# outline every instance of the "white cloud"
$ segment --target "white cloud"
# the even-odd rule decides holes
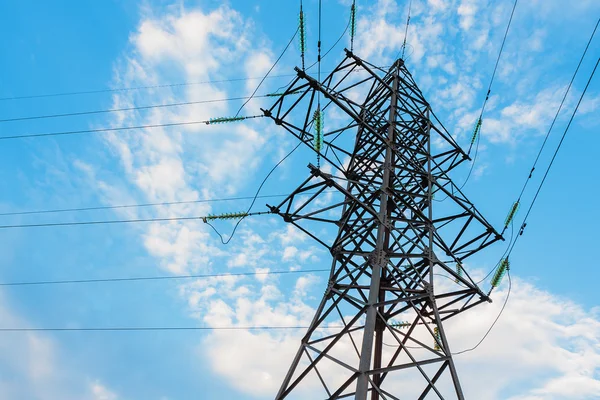
[[[92,392],[94,396],[93,400],[118,400],[118,396],[112,392],[107,388],[100,383],[96,382],[92,384]]]
[[[460,18],[460,27],[468,32],[475,23],[478,10],[478,6],[477,1],[473,0],[462,0],[462,1],[457,11]]]

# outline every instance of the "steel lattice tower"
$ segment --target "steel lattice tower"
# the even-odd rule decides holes
[[[448,173],[469,158],[439,122],[401,59],[387,70],[376,67],[347,50],[345,58],[321,83],[301,70],[273,106],[262,112],[315,151],[333,170],[329,174],[309,163],[310,176],[280,204],[269,208],[326,247],[334,257],[326,292],[275,399],[307,398],[314,399],[460,399],[464,398],[443,325],[444,321],[489,299],[462,267],[463,260],[502,238],[449,178]],[[314,129],[316,115],[324,110],[340,126],[325,130],[322,135]],[[336,235],[328,240],[323,237],[324,226],[335,226]],[[326,104],[321,110],[316,104],[320,95]]]

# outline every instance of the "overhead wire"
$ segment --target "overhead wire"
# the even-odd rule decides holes
[[[482,119],[491,93],[491,89],[496,75],[499,64],[510,28],[518,1],[519,0],[515,0],[507,26],[493,71],[482,107],[478,118],[476,124],[473,136],[467,154],[470,155],[474,144],[475,144],[475,154],[473,158],[466,178],[459,188],[459,190],[462,190],[468,182],[473,172],[477,160],[480,140],[480,132],[482,124]],[[438,202],[443,202],[449,197],[447,196],[440,200],[434,200]]]
[[[584,89],[572,114],[547,168],[541,182],[538,186],[537,190],[524,218],[518,234],[509,245],[508,252],[505,251],[505,255],[502,259],[507,261],[507,268],[506,272],[509,282],[508,291],[502,308],[490,327],[480,341],[474,347],[452,354],[457,355],[472,351],[479,347],[491,332],[502,315],[509,300],[512,286],[512,283],[508,261],[519,238],[523,234],[524,230],[527,225],[527,220],[536,202],[540,192],[544,184],[559,151],[563,143],[580,105],[600,63],[599,57],[590,75]],[[553,126],[559,114],[562,107],[562,102],[551,125]],[[594,33],[598,25],[597,22]],[[577,68],[581,65],[581,61]],[[586,46],[586,52],[588,47]],[[567,91],[565,98],[568,93]]]
[[[404,59],[405,51],[406,48],[408,31],[411,17],[411,14],[412,0],[410,0],[409,4],[407,20],[406,25],[404,38],[402,48],[402,59]]]
[[[181,217],[147,218],[132,219],[110,220],[77,221],[71,222],[36,223],[32,224],[24,224],[0,225],[0,230],[4,230],[20,228],[58,227],[71,226],[103,225],[121,224],[140,223],[187,221],[206,221],[208,216],[183,216]],[[270,214],[271,213],[266,211],[264,212],[244,213],[244,217]],[[206,222],[205,223],[210,225],[210,223]]]
[[[103,210],[125,208],[159,206],[200,203],[219,201],[241,200],[252,199],[276,197],[286,197],[286,194],[275,195],[255,196],[197,200],[139,204],[108,206],[89,207],[58,209],[0,213],[1,216],[54,213],[97,210]],[[109,221],[88,221],[71,223],[39,224],[5,226],[4,228],[48,226],[88,225],[109,223],[145,222],[168,221],[173,221],[191,219],[202,219],[202,217],[176,217],[161,219],[154,218],[146,219]],[[321,58],[325,58],[339,43],[347,31],[351,23],[350,19],[343,32],[334,43],[324,54]],[[144,107],[137,107],[121,109],[90,111],[85,113],[92,113],[118,111],[124,111],[143,108],[158,107],[156,106],[148,106]],[[160,125],[129,127],[125,127],[121,129],[138,129],[152,127],[165,126],[161,123]],[[237,97],[237,98],[203,101],[206,102],[245,99],[250,97]],[[56,132],[50,134],[66,134],[85,133],[80,131],[73,132]],[[174,104],[171,106],[187,104],[196,104],[196,102]],[[315,61],[315,62],[307,68],[311,68],[319,62]],[[209,121],[198,121],[193,123],[206,123]],[[271,97],[268,95],[261,95],[261,97]],[[297,145],[288,156],[298,147]],[[93,130],[95,132],[102,130]]]
[[[297,28],[293,35],[279,56],[270,68],[265,75],[260,81],[251,95],[240,107],[234,116],[237,117],[242,110],[254,96],[269,75],[279,62],[286,52],[291,44],[292,44],[295,38],[298,33],[299,28]]]
[[[128,107],[96,110],[92,110],[76,112],[50,114],[8,118],[4,119],[0,119],[0,123],[21,121],[30,120],[45,119],[65,117],[89,115],[97,114],[123,112],[144,110],[160,108],[165,108],[192,105],[206,104],[250,99],[250,96],[244,96],[240,97],[235,97],[219,99],[204,100],[172,103]],[[266,98],[274,96],[271,94],[264,94],[262,95],[254,96],[254,98]]]
[[[503,313],[508,303],[510,296],[512,288],[512,280],[510,274],[510,270],[508,270],[507,275],[509,283],[506,297],[502,306],[498,314],[484,335],[476,345],[470,348],[460,351],[451,353],[454,355],[458,355],[473,351],[479,347],[485,340],[489,335],[499,320]]]
[[[204,124],[209,126],[213,121],[210,119],[206,120],[178,122],[154,124],[146,124],[133,126],[111,127],[65,131],[59,131],[43,133],[20,134],[5,136],[0,136],[0,140],[8,140],[57,136],[84,134],[121,131],[141,129],[149,129],[165,127],[200,125]],[[262,115],[257,115],[238,117],[238,120],[246,120],[251,119],[262,118],[265,116],[261,114]]]
[[[297,270],[275,271],[260,271],[240,273],[203,274],[180,275],[162,276],[151,276],[115,278],[108,278],[65,280],[28,281],[6,282],[0,282],[0,286],[4,287],[15,286],[34,286],[51,285],[97,283],[122,282],[143,281],[177,280],[188,279],[201,279],[217,277],[229,277],[252,276],[277,275],[298,274],[304,274],[324,272],[329,272],[331,269],[311,269],[309,270]]]
[[[216,331],[220,330],[227,331],[268,330],[298,330],[312,328],[309,326],[222,326],[210,327],[206,326],[202,327],[188,326],[174,326],[172,327],[78,327],[66,328],[54,327],[32,328],[0,328],[0,332],[97,332],[150,331]],[[345,328],[342,326],[324,326],[318,328],[319,330],[340,329]]]
[[[540,148],[537,154],[533,164],[518,196],[515,204],[520,204],[523,195],[532,177],[538,162],[547,142],[552,130],[554,127],[573,84],[593,39],[600,23],[600,18],[599,18],[591,34],[586,46],[563,96],[557,111],[547,132]],[[502,233],[507,229],[505,227]]]
[[[152,85],[125,87],[121,88],[105,89],[79,91],[63,92],[43,94],[27,95],[7,97],[0,97],[0,101],[20,100],[29,99],[68,96],[91,94],[111,93],[118,92],[166,88],[190,86],[217,83],[223,83],[240,82],[252,80],[259,80],[265,77],[247,77],[245,78],[234,78],[214,80],[210,80],[195,82],[188,82]],[[270,75],[267,79],[283,78],[296,76],[294,74],[281,74],[277,75]]]
[[[254,94],[250,96],[243,96],[219,99],[192,101],[171,103],[129,107],[85,111],[39,115],[19,117],[15,117],[0,119],[0,123],[13,122],[31,120],[56,118],[89,115],[143,110],[184,106],[191,105],[207,104],[221,102],[244,100],[250,100],[253,98],[268,98],[274,95],[270,93],[259,95]],[[351,25],[350,19],[343,32],[330,48],[325,52],[321,58],[325,58],[339,43]],[[237,80],[263,79],[257,88],[266,80],[264,79],[280,77],[296,77],[296,74],[290,74],[270,76],[268,74],[261,78],[241,78]],[[235,78],[231,80],[224,80],[206,81],[201,83],[210,83],[236,81]],[[174,84],[172,85],[159,85],[159,87],[166,87],[176,85],[185,85],[183,84]],[[306,69],[311,69],[318,62],[316,61]],[[128,88],[122,90],[133,90],[137,88]],[[289,86],[289,84],[280,87],[280,89]],[[326,73],[332,72],[328,70]]]
[[[491,89],[494,81],[506,41],[511,25],[518,2],[518,0],[515,0],[507,26],[502,42],[495,65],[493,71],[488,87],[487,93],[483,103],[477,125],[481,127],[482,120],[485,109],[491,93]],[[472,142],[467,153],[470,154],[473,144]]]
[[[299,142],[295,147],[282,158],[278,161],[265,177],[260,184],[252,201],[246,212],[247,216],[261,214],[267,214],[271,212],[250,213],[251,210],[255,203],[262,188],[268,179],[277,168],[290,156],[298,149],[303,142]],[[231,241],[235,234],[237,229],[245,217],[243,217],[237,221],[232,231],[227,240],[224,240],[222,235],[210,222],[206,221],[206,224],[210,226],[213,230],[219,237],[223,245],[227,245]]]
[[[557,156],[560,150],[572,123],[590,84],[600,63],[600,59],[599,57],[590,75],[585,87],[579,98],[578,102],[573,112],[557,146],[547,168],[526,213],[520,228],[519,233],[515,238],[508,253],[507,258],[511,255],[514,248],[518,240],[523,234],[526,227],[528,218],[538,198],[542,188],[547,178]]]
[[[189,204],[194,204],[227,201],[233,201],[253,199],[255,196],[244,196],[240,197],[219,198],[213,199],[205,199],[181,201],[165,202],[120,205],[106,206],[96,206],[72,208],[52,209],[36,210],[22,211],[6,212],[0,213],[0,216],[12,216],[21,215],[42,214],[57,213],[74,212],[118,209],[127,208],[138,208],[160,206],[182,205]],[[258,198],[269,198],[286,197],[290,194],[274,194],[272,195],[268,195],[258,196]]]

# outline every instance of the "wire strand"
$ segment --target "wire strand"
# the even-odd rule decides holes
[[[589,39],[572,77],[563,96],[558,109],[547,132],[527,177],[525,180],[521,190],[515,203],[520,203],[523,195],[528,185],[531,180],[538,162],[547,142],[552,130],[553,129],[558,118],[575,79],[581,66],[600,23],[600,18],[599,18]],[[506,226],[502,232],[502,235],[506,229]]]
[[[21,121],[43,119],[77,116],[90,115],[106,113],[111,113],[142,110],[161,108],[177,107],[181,106],[205,104],[250,99],[250,96],[244,96],[242,97],[237,97],[218,99],[183,102],[172,103],[153,105],[118,108],[97,110],[93,110],[77,112],[62,113],[30,116],[0,119],[0,123]],[[256,96],[254,98],[263,98],[272,97],[268,94]]]
[[[27,95],[7,97],[1,97],[0,101],[20,100],[29,99],[54,97],[73,96],[91,94],[109,93],[140,90],[147,90],[165,88],[179,87],[218,83],[242,82],[245,81],[262,79],[264,77],[249,77],[247,78],[235,78],[216,80],[211,80],[196,82],[170,83],[170,84],[151,85],[119,88],[78,91],[64,92],[43,94]],[[278,75],[271,75],[268,79],[282,78],[295,76],[295,74],[282,74]]]
[[[463,350],[458,352],[453,352],[452,355],[458,355],[473,351],[479,347],[485,340],[489,335],[502,315],[509,300],[512,288],[512,280],[510,275],[510,271],[508,269],[507,274],[509,282],[508,291],[504,302],[499,313],[487,331],[478,343],[474,346],[468,349]]]
[[[105,128],[89,129],[69,131],[61,131],[45,133],[27,134],[23,134],[7,136],[0,136],[0,140],[8,140],[30,138],[34,138],[54,136],[59,136],[83,134],[109,132],[142,129],[147,129],[163,127],[185,126],[194,125],[199,125],[203,124],[208,125],[212,124],[210,120],[201,120],[199,121],[194,121],[178,122],[158,124],[151,124],[132,126]],[[246,116],[242,118],[245,120],[265,117],[264,115],[256,115],[252,116]]]
[[[194,204],[214,202],[244,200],[253,199],[253,196],[244,196],[242,197],[221,198],[215,199],[206,199],[182,201],[166,202],[153,203],[133,204],[106,206],[98,206],[74,208],[52,209],[41,210],[21,211],[0,213],[0,216],[31,215],[36,214],[61,213],[66,212],[92,211],[99,210],[109,210],[127,208],[136,208],[160,206],[182,205],[189,204]],[[287,197],[289,194],[274,194],[272,195],[268,195],[258,196],[258,198],[268,198]]]
[[[329,272],[331,269],[312,269],[308,270],[268,271],[257,272],[235,273],[207,274],[184,275],[141,277],[111,278],[86,279],[68,280],[38,281],[6,282],[0,282],[0,286],[6,287],[52,285],[71,284],[94,283],[124,282],[141,281],[177,280],[184,279],[200,279],[216,277],[228,277],[251,276],[274,275],[299,274],[304,274],[324,272]]]
[[[409,4],[408,13],[405,31],[405,34],[402,47],[402,59],[404,59],[405,51],[406,48],[408,31],[411,17],[412,0],[410,0]]]
[[[309,326],[238,326],[200,327],[180,327],[93,327],[71,328],[55,328],[51,327],[37,328],[0,328],[0,332],[96,332],[151,331],[214,331],[218,330],[235,331],[260,330],[298,330],[312,328]],[[317,328],[321,330],[342,329],[342,326],[325,326]]]
[[[561,148],[565,138],[575,117],[581,103],[594,76],[600,61],[600,57],[598,59],[584,89],[572,114],[560,140],[547,168],[524,218],[520,230],[519,235],[517,235],[508,253],[507,257],[509,258],[518,240],[522,235],[527,224],[527,220],[538,198],[542,188],[554,163],[558,153]]]
[[[303,142],[299,142],[294,148],[281,159],[278,162],[269,172],[265,177],[259,186],[253,199],[251,203],[246,212],[246,214],[251,215],[250,211],[254,205],[262,188],[268,179],[277,168],[290,156],[298,149]],[[231,241],[235,234],[238,227],[245,218],[245,216],[237,221],[229,237],[225,242],[222,235],[210,222],[206,222],[213,230],[219,237],[223,245],[227,245]],[[269,211],[264,213],[270,213]]]
[[[89,221],[67,222],[46,223],[26,224],[4,225],[0,225],[0,230],[14,229],[19,228],[59,227],[72,226],[104,225],[111,224],[141,223],[185,221],[202,221],[206,219],[206,216],[190,216],[186,217],[177,217],[155,218],[146,218],[122,220],[103,220]],[[248,216],[253,216],[269,214],[271,212],[257,212],[253,213],[249,213],[244,217],[242,219]]]
[[[251,95],[240,107],[234,116],[237,117],[242,110],[250,100],[254,97],[256,93],[272,71],[274,69],[286,52],[291,44],[292,44],[298,32],[299,28],[298,27],[284,49],[271,67],[266,74],[261,80]]]
[[[486,95],[485,99],[483,103],[479,118],[479,122],[482,118],[491,92],[491,88],[493,84],[497,71],[498,67],[503,51],[513,18],[518,2],[518,0],[515,0],[511,13],[504,36],[502,42],[497,59],[495,64]],[[472,142],[469,148],[468,154],[470,154],[472,147],[473,143]]]

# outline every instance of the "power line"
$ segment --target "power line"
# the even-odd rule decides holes
[[[468,182],[472,174],[477,159],[480,140],[480,131],[484,112],[491,93],[491,88],[494,81],[495,77],[508,34],[511,25],[518,0],[515,0],[507,26],[493,71],[488,87],[487,93],[482,106],[479,117],[477,121],[474,133],[467,154],[470,155],[474,143],[476,145],[475,152],[469,171],[465,180],[459,188],[459,190],[462,190]],[[444,199],[435,201],[441,202],[445,200],[449,197],[447,195]]]
[[[567,126],[548,166],[542,180],[539,185],[533,200],[532,201],[524,218],[520,230],[519,235],[517,235],[511,245],[505,259],[509,258],[520,236],[522,235],[525,228],[527,219],[535,203],[557,155],[560,149],[568,131],[592,79],[600,62],[600,57],[597,61],[593,70],[574,110]],[[472,348],[455,353],[452,355],[458,355],[475,350],[488,336],[502,315],[510,297],[512,282],[510,274],[510,269],[508,269],[507,273],[509,281],[509,286],[507,296],[501,309],[498,315],[482,339]],[[560,112],[560,108],[558,109],[557,114]]]
[[[520,193],[515,204],[519,204],[526,189],[532,177],[540,157],[544,149],[548,139],[561,111],[565,101],[571,89],[573,83],[576,77],[593,39],[600,23],[600,18],[599,18],[585,48],[573,75],[569,83],[553,120],[546,134],[542,144],[538,152],[532,167],[529,172],[528,176],[525,180]],[[503,234],[507,227],[506,225],[502,233]]]
[[[479,347],[485,340],[489,335],[502,315],[508,302],[511,292],[512,286],[512,282],[509,269],[507,272],[509,282],[508,291],[504,302],[499,313],[487,331],[479,342],[474,346],[468,349],[463,350],[458,352],[453,352],[452,355],[458,355],[473,351]]]
[[[68,222],[46,223],[26,224],[4,225],[0,225],[0,230],[20,228],[56,227],[71,226],[103,225],[108,224],[142,223],[155,222],[191,221],[194,220],[199,221],[203,221],[208,218],[205,216],[190,216],[186,217],[177,217],[155,218],[147,218],[123,220],[104,220],[88,221]],[[269,210],[264,212],[247,213],[242,219],[248,216],[253,216],[270,214]],[[210,225],[210,223],[206,222],[205,223]]]
[[[246,81],[263,79],[263,77],[249,77],[247,78],[236,78],[217,80],[211,80],[196,82],[188,82],[165,84],[128,87],[111,89],[106,89],[65,92],[19,96],[7,97],[0,97],[0,101],[20,100],[27,99],[42,98],[66,96],[72,96],[90,94],[110,93],[117,92],[140,90],[147,90],[161,88],[190,86],[197,85],[219,83],[241,82]],[[270,79],[296,77],[298,74],[280,74],[268,76],[266,79]],[[325,73],[329,73],[333,71],[328,71]]]
[[[329,269],[312,269],[310,270],[267,271],[259,272],[235,273],[207,274],[184,275],[141,277],[111,278],[85,279],[71,280],[37,281],[9,282],[0,283],[0,286],[31,286],[50,285],[71,284],[94,283],[122,282],[141,281],[175,280],[184,279],[200,279],[216,277],[230,277],[249,276],[272,275],[303,274],[325,272],[329,272]]]
[[[238,82],[261,79],[264,77],[249,77],[247,78],[236,78],[217,80],[211,80],[196,82],[189,82],[142,86],[106,89],[79,91],[64,92],[45,94],[30,95],[7,97],[0,98],[0,101],[16,100],[40,98],[52,97],[69,96],[118,92],[140,90],[145,90],[161,88],[190,86],[206,84],[221,83]],[[291,77],[296,76],[296,74],[282,74],[278,75],[271,75],[268,79]]]
[[[275,165],[269,172],[265,177],[259,186],[253,199],[245,214],[249,215],[262,214],[269,214],[270,212],[249,213],[251,210],[255,203],[262,188],[268,179],[277,168],[290,156],[298,149],[303,142],[300,141],[294,148],[275,164]],[[245,217],[238,220],[233,229],[229,237],[225,242],[222,235],[210,222],[206,221],[206,222],[213,230],[219,237],[223,245],[227,245],[231,240],[233,238],[238,227]]]
[[[183,102],[141,106],[97,110],[93,110],[77,112],[62,113],[11,118],[4,119],[0,119],[0,123],[30,120],[55,118],[88,115],[107,113],[124,112],[128,111],[145,110],[159,108],[165,108],[182,106],[204,104],[250,99],[250,96],[245,96],[241,97],[237,97],[218,99]],[[269,94],[254,96],[257,98],[273,97]]]
[[[200,327],[183,327],[178,327],[93,327],[71,328],[54,328],[50,327],[40,328],[0,328],[0,332],[93,332],[106,332],[129,331],[215,331],[219,330],[232,331],[259,330],[296,330],[309,329],[309,326],[240,326]],[[345,328],[342,326],[325,326],[318,329],[340,329]]]
[[[404,59],[405,51],[406,48],[408,31],[411,17],[411,14],[412,0],[410,0],[409,4],[408,13],[405,31],[405,34],[402,47],[402,59]]]
[[[594,68],[583,91],[567,125],[559,143],[547,168],[543,178],[539,185],[534,197],[523,220],[519,233],[514,240],[509,241],[509,248],[505,251],[506,259],[509,258],[520,236],[522,235],[525,228],[527,219],[535,203],[557,155],[586,92],[600,62],[600,57],[596,63]],[[578,65],[567,89],[545,138],[541,148],[535,160],[534,165],[523,187],[519,196],[519,201],[535,168],[550,133],[557,119],[574,80],[585,56],[600,21],[599,19],[590,38]],[[503,305],[499,313],[483,337],[476,345],[471,348],[451,354],[458,355],[472,351],[478,348],[489,335],[502,315],[508,302],[511,293],[512,283],[510,273],[510,269],[507,269],[507,273],[509,282],[508,292]],[[489,276],[493,270],[487,275]]]
[[[534,197],[523,220],[519,233],[514,240],[508,253],[507,258],[510,256],[519,238],[523,234],[527,224],[527,220],[537,200],[541,190],[547,178],[551,168],[562,145],[572,123],[581,103],[588,88],[594,76],[600,61],[599,57],[583,91],[574,110],[566,127],[554,153],[542,179],[538,187]]]
[[[151,109],[176,107],[192,105],[206,104],[242,100],[249,100],[253,98],[265,98],[274,97],[275,93],[267,93],[267,94],[248,96],[231,97],[229,98],[204,100],[172,103],[128,107],[96,110],[92,110],[76,112],[60,113],[19,117],[0,119],[0,123],[24,121],[30,120],[45,119],[67,117],[121,112],[145,110]],[[348,29],[349,23],[343,33],[329,50],[324,54],[322,58],[325,58],[329,53],[339,42]],[[316,62],[307,68],[308,70],[318,63]],[[296,75],[280,75],[283,76],[298,76]]]
[[[60,213],[67,212],[93,211],[96,210],[107,210],[127,208],[137,208],[159,206],[181,205],[188,204],[194,204],[214,202],[243,200],[254,199],[254,196],[245,196],[241,197],[236,197],[212,199],[206,199],[182,201],[166,202],[152,203],[134,204],[107,206],[98,206],[88,207],[72,208],[56,209],[38,210],[24,211],[0,213],[0,216],[29,215],[34,214]],[[290,194],[275,194],[271,195],[258,196],[255,198],[269,198],[286,197]]]
[[[503,39],[501,46],[489,84],[485,99],[483,103],[478,122],[479,127],[481,126],[481,122],[491,91],[492,84],[493,84],[498,67],[505,44],[510,27],[513,19],[514,14],[518,1],[519,0],[515,0],[511,13],[507,26]],[[473,143],[471,143],[468,153],[470,153]]]
[[[193,121],[156,124],[151,124],[131,126],[108,128],[87,129],[83,130],[65,131],[50,132],[46,133],[24,134],[5,136],[0,136],[0,140],[7,140],[29,138],[35,138],[53,136],[73,135],[80,134],[95,133],[119,131],[165,127],[182,126],[205,124],[210,125],[212,121],[208,120]],[[252,119],[265,117],[263,115],[256,115],[241,117],[243,119]]]
[[[255,95],[257,91],[258,91],[262,84],[276,66],[288,49],[293,42],[298,32],[299,28],[297,28],[293,35],[279,56],[274,63],[261,80],[251,95],[240,107],[234,116],[237,117],[242,110],[246,105]]]

